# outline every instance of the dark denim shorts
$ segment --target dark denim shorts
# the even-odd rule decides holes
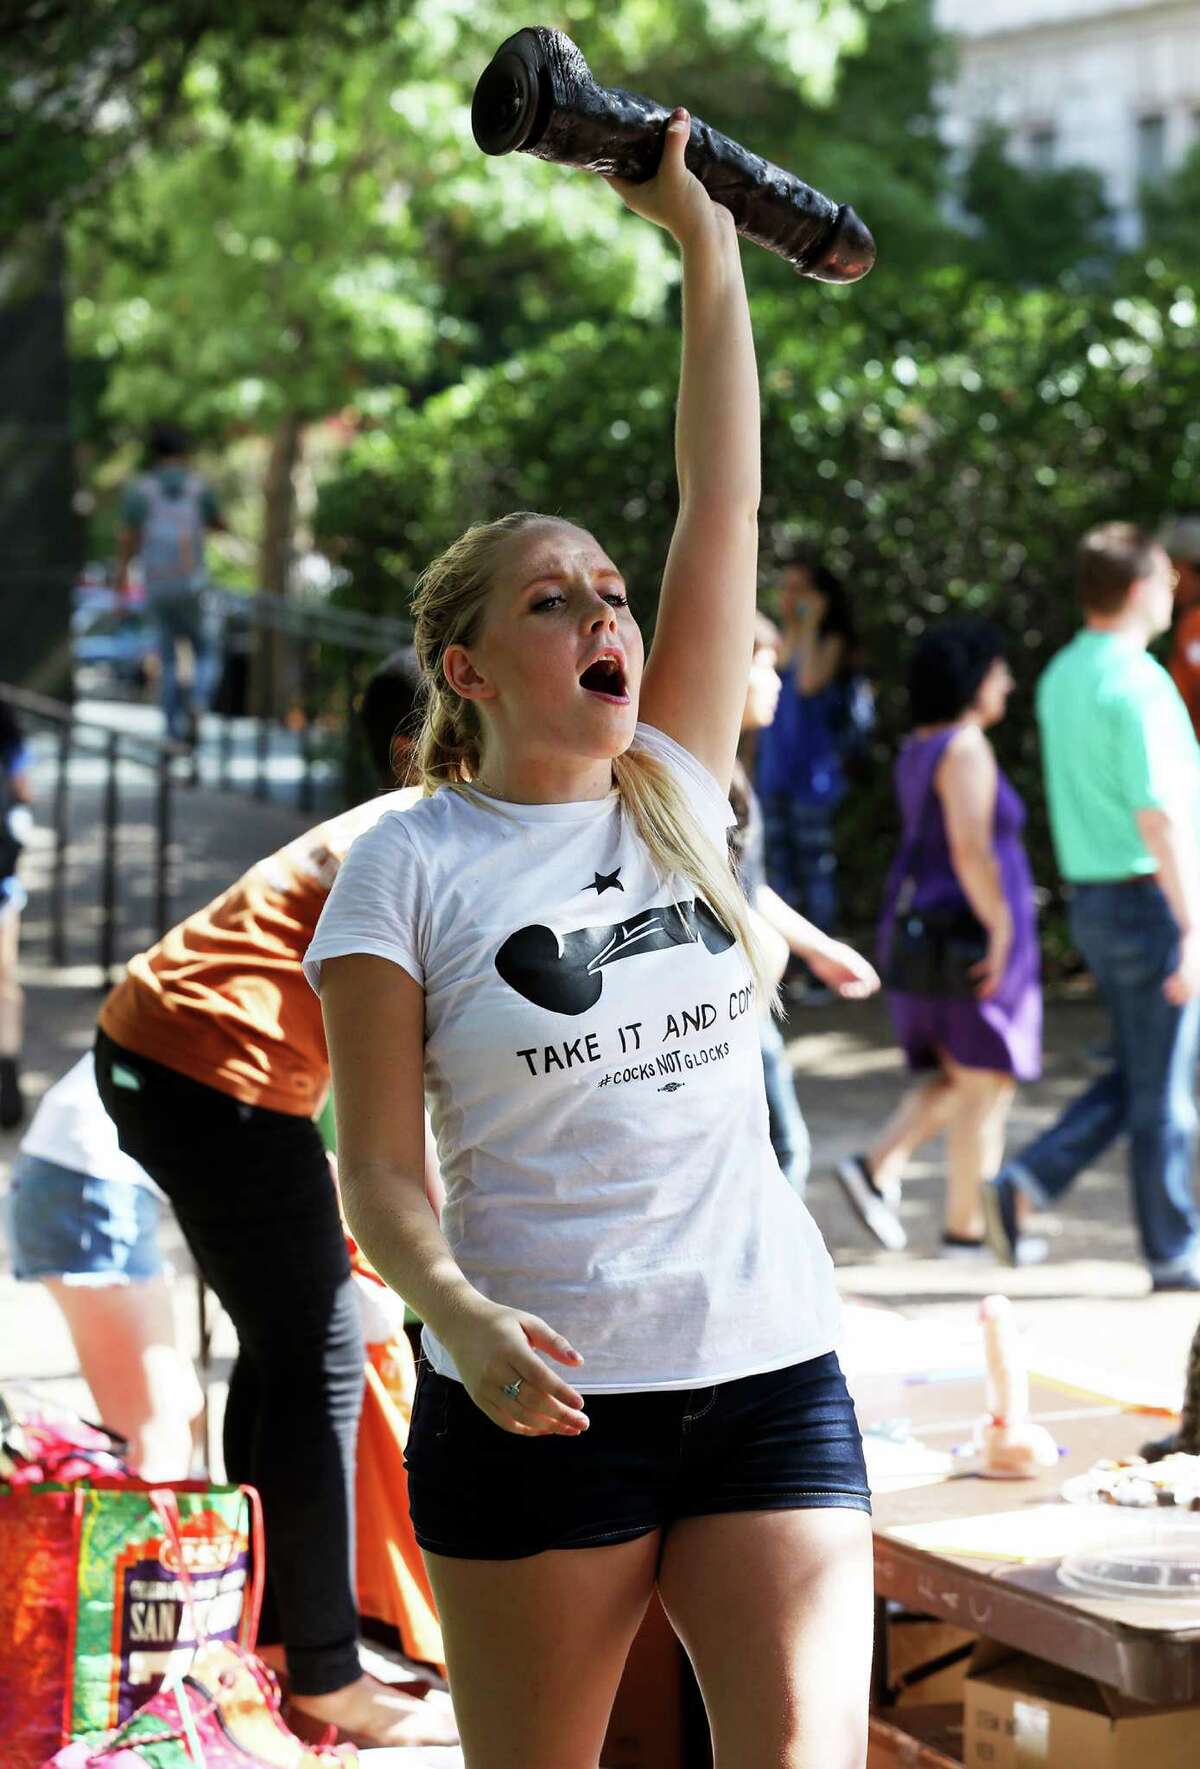
[[[440,1376],[422,1360],[406,1455],[411,1516],[419,1545],[437,1555],[486,1559],[522,1558],[552,1549],[584,1548],[624,1542],[691,1516],[746,1511],[832,1507],[871,1511],[860,1430],[835,1352],[797,1365],[699,1389],[585,1396],[590,1428],[580,1436],[519,1437],[498,1427],[474,1404],[460,1383]]]

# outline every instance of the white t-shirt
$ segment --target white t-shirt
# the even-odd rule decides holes
[[[730,1380],[822,1355],[835,1343],[838,1307],[829,1257],[807,1210],[782,1176],[771,1147],[752,982],[743,954],[682,878],[661,883],[616,794],[586,802],[518,805],[442,789],[402,814],[390,813],[352,844],[304,960],[315,988],[323,958],[369,953],[395,961],[425,988],[425,1085],[446,1192],[442,1229],[469,1282],[495,1301],[537,1313],[574,1345],[586,1361],[570,1378],[583,1393],[685,1388]],[[732,811],[714,779],[691,755],[655,729],[639,725],[634,743],[672,769],[711,841],[723,852]],[[456,1376],[451,1356],[426,1327],[424,1349],[438,1373]]]
[[[120,1149],[116,1127],[103,1105],[97,1087],[93,1055],[90,1051],[44,1093],[20,1144],[21,1152],[104,1182],[137,1185],[163,1195],[141,1166]]]

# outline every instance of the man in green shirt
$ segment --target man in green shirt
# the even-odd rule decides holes
[[[1129,1132],[1132,1183],[1140,1238],[1154,1288],[1200,1290],[1200,1219],[1192,1187],[1197,1118],[1193,1092],[1200,1024],[1200,756],[1190,719],[1175,685],[1146,648],[1171,626],[1174,573],[1164,548],[1129,523],[1106,523],[1087,532],[1077,552],[1077,577],[1086,625],[1052,661],[1038,685],[1037,709],[1053,838],[1060,868],[1071,889],[1071,928],[1077,947],[1092,970],[1113,1022],[1114,1062],[1058,1119],[983,1189],[989,1239],[1000,1257],[1019,1262],[1018,1194],[1041,1205],[1053,1204],[1122,1132]]]

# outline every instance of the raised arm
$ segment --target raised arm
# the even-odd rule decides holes
[[[358,953],[323,961],[320,997],[329,1048],[337,1116],[339,1181],[347,1225],[375,1269],[430,1327],[451,1353],[469,1394],[493,1422],[519,1435],[576,1434],[587,1426],[580,1395],[538,1356],[539,1348],[566,1364],[582,1362],[566,1341],[535,1316],[493,1303],[468,1282],[443,1235],[428,1194],[423,1091],[424,991],[405,971],[388,959]],[[519,1375],[523,1383],[519,1402],[509,1402],[501,1391]]]
[[[660,171],[648,185],[633,186],[612,180],[629,207],[672,232],[682,250],[683,342],[675,443],[680,507],[664,573],[656,628],[641,691],[640,714],[695,754],[725,787],[730,779],[738,740],[753,638],[758,547],[757,515],[761,492],[759,388],[748,306],[732,215],[711,199],[683,163],[690,125],[685,112],[677,112],[668,128]]]

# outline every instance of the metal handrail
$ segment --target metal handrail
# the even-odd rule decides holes
[[[207,593],[215,599],[226,615],[248,616],[252,624],[316,641],[338,644],[350,649],[379,652],[394,650],[411,641],[413,628],[410,621],[334,607],[304,599],[278,597],[262,593],[244,595],[214,584]]]
[[[247,596],[215,583],[190,593],[208,607],[228,633],[240,626],[264,662],[264,648],[275,641],[284,648],[283,657],[272,658],[243,715],[253,721],[251,793],[258,799],[267,799],[274,737],[283,707],[274,671],[281,666],[298,692],[300,774],[296,791],[296,806],[307,813],[316,807],[317,726],[340,699],[340,768],[343,800],[350,802],[371,777],[362,755],[362,740],[351,711],[366,668],[412,640],[412,622],[333,607],[304,598],[282,598],[260,592]],[[192,751],[193,784],[198,782],[201,757],[213,754],[216,786],[221,790],[231,790],[232,731],[229,712],[214,708],[210,715],[216,723],[216,746]],[[239,646],[224,644],[228,662],[237,657]],[[152,608],[152,602],[140,604],[143,613]],[[262,684],[275,681],[274,692]]]
[[[78,736],[101,738],[97,747],[105,762],[102,823],[101,906],[98,961],[105,986],[115,980],[118,915],[118,833],[120,806],[119,767],[122,761],[154,770],[155,776],[155,927],[160,938],[170,924],[171,762],[189,754],[186,746],[167,738],[126,732],[92,717],[80,715],[74,707],[23,688],[0,683],[0,698],[15,711],[58,730],[57,767],[52,800],[54,851],[50,893],[52,962],[59,968],[67,963],[66,929],[68,901],[69,771]]]

